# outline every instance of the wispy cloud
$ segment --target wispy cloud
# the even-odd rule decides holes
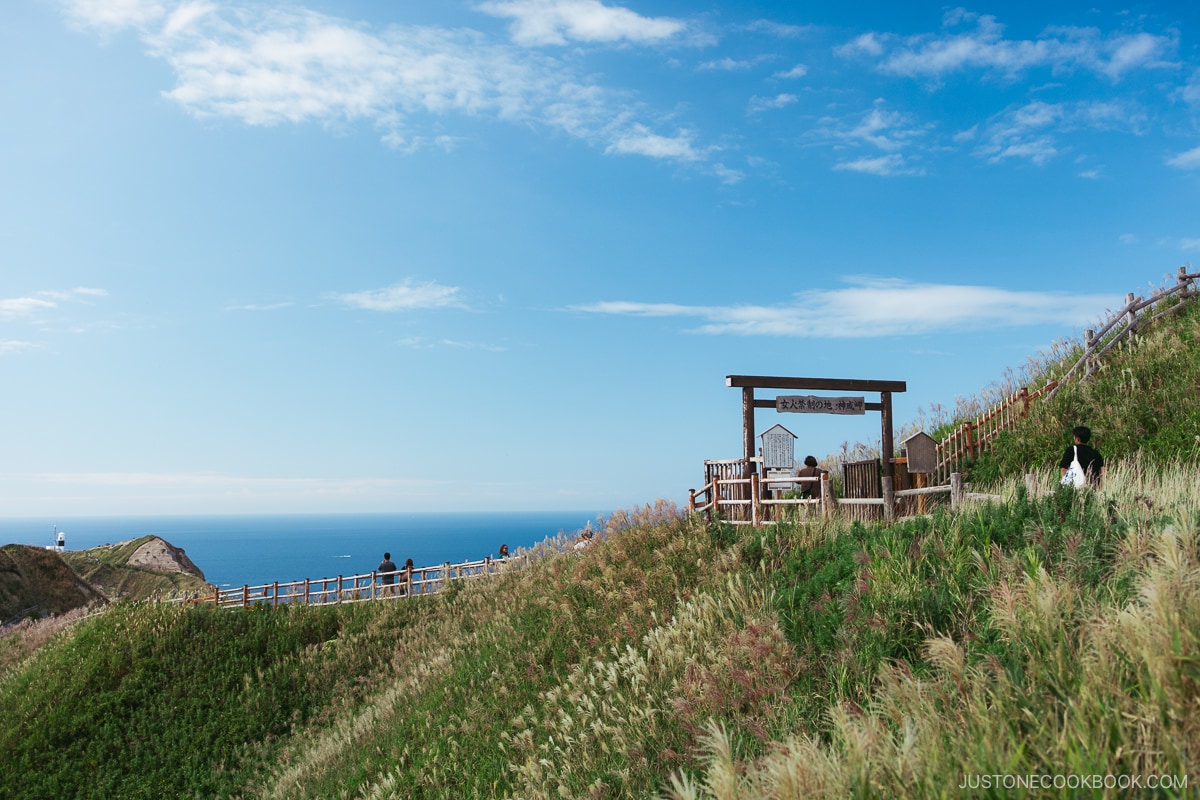
[[[1184,250],[1200,250],[1200,238],[1185,238],[1180,241],[1180,248]]]
[[[1123,130],[1136,134],[1142,133],[1147,120],[1145,112],[1132,104],[1115,102],[1046,103],[1041,101],[1033,101],[1024,105],[1005,110],[989,120],[980,134],[980,142],[974,152],[994,164],[1010,158],[1026,159],[1038,165],[1047,163],[1063,151],[1058,139],[1062,134],[1080,130]]]
[[[847,279],[848,287],[830,290],[810,290],[797,293],[791,302],[778,305],[697,306],[626,301],[608,301],[570,307],[577,312],[627,316],[693,318],[701,323],[687,330],[692,333],[817,338],[866,338],[954,331],[999,329],[1043,324],[1078,325],[1092,320],[1120,301],[1117,296],[1055,292],[1027,292],[980,286],[917,283],[899,279],[861,277]]]
[[[903,37],[885,33],[865,33],[838,49],[840,56],[878,59],[877,67],[881,72],[907,77],[940,80],[951,73],[978,70],[1013,80],[1034,68],[1047,68],[1054,72],[1075,69],[1088,70],[1116,81],[1133,70],[1169,67],[1179,44],[1177,35],[1158,35],[1142,32],[1105,34],[1091,27],[1049,27],[1036,39],[1012,39],[1004,37],[1004,26],[994,16],[973,14],[957,9],[946,14],[942,32]]]
[[[765,62],[770,61],[773,57],[766,55],[761,55],[746,59],[737,59],[729,57],[725,57],[704,62],[698,65],[697,69],[701,71],[712,71],[735,72],[748,71]]]
[[[618,154],[634,154],[685,161],[697,161],[706,157],[706,152],[695,147],[692,142],[692,132],[682,130],[672,137],[656,134],[643,126],[635,125],[632,129],[619,135],[607,148],[606,152]]]
[[[398,341],[397,345],[405,348],[422,350],[426,349],[447,348],[469,350],[481,350],[489,352],[506,352],[508,348],[489,343],[465,341],[442,338],[417,337],[407,337]]]
[[[405,281],[383,288],[333,295],[334,299],[347,306],[358,309],[389,312],[449,308],[466,308],[465,303],[459,298],[460,288],[440,285],[435,282],[416,283],[411,280]]]
[[[915,176],[925,174],[923,168],[908,164],[902,155],[895,153],[874,157],[867,157],[846,161],[839,162],[833,166],[835,170],[844,171],[849,171],[881,176]]]
[[[0,356],[9,355],[33,347],[33,343],[19,340],[10,340],[0,339]]]
[[[798,98],[795,94],[782,93],[771,97],[763,97],[755,96],[751,98],[748,104],[748,113],[755,114],[771,110],[777,110],[785,108],[798,102]]]
[[[1171,166],[1182,169],[1191,169],[1200,168],[1200,146],[1194,148],[1167,159],[1166,163]]]
[[[225,310],[232,311],[260,312],[273,311],[292,307],[296,304],[289,301],[266,304],[240,304],[227,306]]]
[[[454,115],[478,116],[557,129],[609,152],[638,152],[654,158],[676,158],[677,148],[626,149],[619,145],[637,125],[628,92],[602,86],[575,73],[567,63],[532,50],[490,40],[485,34],[468,28],[398,25],[377,29],[293,5],[276,8],[232,5],[218,0],[61,0],[61,8],[73,24],[107,34],[130,28],[140,36],[151,55],[163,59],[175,72],[175,85],[163,94],[195,117],[232,119],[259,126],[313,122],[330,125],[361,121],[376,125],[385,144],[403,152],[455,144],[462,139],[446,133],[426,133]],[[479,10],[513,20],[513,34],[523,45],[602,42],[647,43],[672,37],[687,27],[680,19],[643,17],[627,9],[589,0],[499,0],[478,5]],[[684,150],[683,160],[696,159],[698,151]]]
[[[788,70],[777,72],[772,76],[779,79],[785,79],[789,80],[803,78],[808,72],[808,67],[803,64],[798,64]]]
[[[102,289],[86,287],[80,287],[70,290],[43,290],[27,296],[11,298],[0,298],[0,318],[8,319],[32,317],[42,312],[58,309],[63,302],[76,302],[89,303],[91,298],[104,297],[109,293]]]
[[[616,42],[653,43],[675,37],[687,28],[682,20],[666,17],[646,17],[621,6],[607,6],[596,0],[496,0],[479,4],[477,8],[484,13],[513,20],[511,27],[512,39],[520,45],[564,45],[571,41],[612,43]]]

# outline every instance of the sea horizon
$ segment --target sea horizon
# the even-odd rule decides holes
[[[227,587],[361,574],[374,570],[387,551],[398,565],[410,557],[418,567],[495,557],[501,544],[507,544],[512,553],[563,533],[571,534],[612,513],[611,511],[501,511],[304,513],[298,514],[131,515],[62,516],[56,519],[42,516],[0,518],[0,544],[52,546],[59,531],[64,535],[66,551],[83,550],[154,535],[183,550],[211,584]]]

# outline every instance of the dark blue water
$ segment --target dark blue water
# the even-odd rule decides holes
[[[79,550],[153,534],[183,549],[210,582],[224,587],[368,573],[376,567],[387,550],[398,565],[411,557],[417,567],[494,557],[503,542],[513,553],[561,533],[573,533],[606,512],[566,512],[393,513],[387,514],[198,516],[159,517],[85,517],[57,519],[0,519],[0,544],[15,543],[45,546],[54,544],[54,527],[65,533],[67,550]]]

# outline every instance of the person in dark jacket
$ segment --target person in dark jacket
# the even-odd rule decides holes
[[[1088,444],[1091,438],[1091,430],[1085,426],[1079,426],[1073,429],[1074,444],[1065,450],[1060,461],[1060,473],[1065,476],[1073,461],[1077,458],[1083,470],[1088,485],[1098,487],[1102,480],[1104,472],[1104,461],[1102,455],[1095,449]]]
[[[391,594],[398,570],[396,565],[391,561],[390,552],[385,552],[384,559],[376,568],[376,572],[379,573],[385,593]]]

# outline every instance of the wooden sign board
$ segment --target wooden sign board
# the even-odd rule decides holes
[[[769,469],[778,469],[791,470],[794,464],[794,449],[795,435],[780,425],[776,425],[762,434],[764,468]]]
[[[907,472],[912,473],[931,473],[935,471],[937,462],[936,441],[927,433],[921,431],[911,436],[902,443],[907,457]]]
[[[776,411],[781,412],[838,414],[843,415],[865,415],[865,398],[861,396],[855,397],[823,397],[806,395],[804,396],[780,396],[776,398]]]

